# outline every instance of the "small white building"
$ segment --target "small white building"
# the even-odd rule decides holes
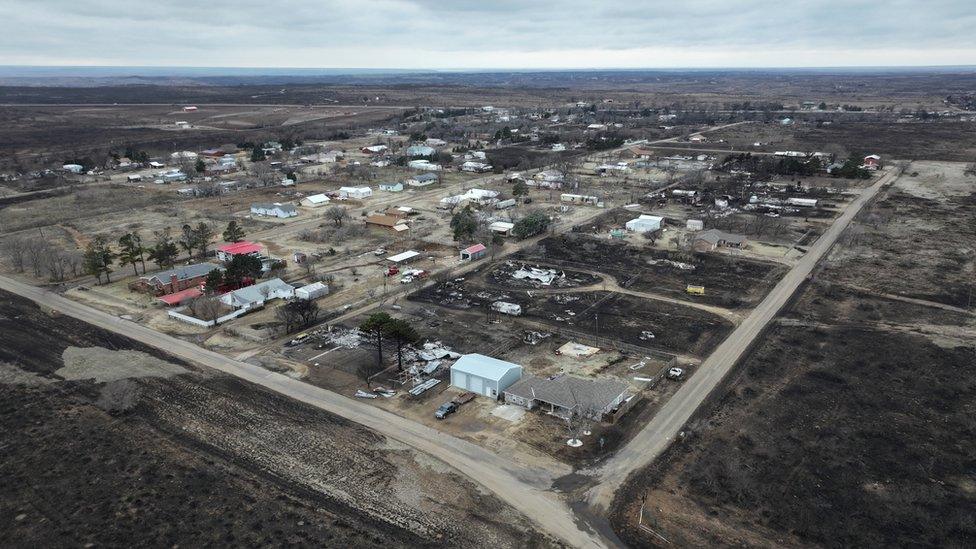
[[[372,196],[372,191],[370,187],[341,187],[339,190],[339,196],[343,198],[360,199],[368,198]]]
[[[271,203],[256,203],[251,205],[250,211],[254,215],[281,218],[290,218],[298,215],[297,209],[293,204]]]
[[[323,193],[312,195],[306,197],[301,200],[301,204],[302,206],[314,208],[326,205],[330,203],[329,197]]]
[[[451,385],[460,389],[493,398],[499,398],[506,389],[522,377],[522,369],[520,365],[479,354],[467,354],[458,359],[451,368]]]
[[[426,160],[412,160],[407,163],[408,168],[421,170],[428,171],[439,171],[443,168],[440,165],[431,163]]]
[[[489,228],[493,232],[498,234],[502,236],[509,236],[514,227],[514,223],[502,221],[496,221],[491,223]]]
[[[640,215],[639,217],[629,221],[625,225],[627,230],[639,233],[645,233],[660,230],[663,219],[662,217],[650,215]]]
[[[686,223],[686,229],[693,231],[700,231],[704,229],[704,225],[702,220],[689,219]]]
[[[792,197],[787,199],[787,204],[792,206],[813,208],[817,207],[818,203],[818,199]]]
[[[297,299],[308,300],[316,299],[323,296],[328,295],[329,291],[328,285],[322,282],[316,282],[296,289],[295,288],[294,295]]]
[[[404,189],[403,184],[399,182],[393,183],[379,183],[379,191],[394,192],[402,192]]]

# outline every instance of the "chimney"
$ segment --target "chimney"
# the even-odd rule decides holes
[[[178,277],[175,273],[171,275],[171,279],[170,283],[171,287],[171,291],[174,293],[178,291],[179,291],[178,284]]]

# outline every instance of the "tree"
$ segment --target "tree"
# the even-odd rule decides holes
[[[531,212],[522,219],[516,222],[512,230],[512,234],[520,240],[544,233],[550,224],[550,220],[547,214],[539,210]]]
[[[236,220],[231,220],[228,224],[222,235],[223,239],[227,242],[235,243],[244,240],[246,235],[242,227],[239,226]]]
[[[376,367],[381,368],[383,359],[382,348],[385,334],[388,326],[393,320],[390,315],[384,312],[379,312],[371,315],[361,324],[359,328],[369,339],[372,345],[376,346],[377,354]],[[366,382],[370,381],[367,377]]]
[[[290,334],[293,330],[311,326],[318,320],[319,312],[319,307],[313,300],[295,300],[278,307],[275,312],[276,319],[285,325],[285,332]]]
[[[201,320],[208,321],[215,321],[220,315],[223,308],[221,302],[217,296],[200,296],[190,302],[189,309],[193,316]]]
[[[227,285],[235,288],[240,287],[243,283],[245,278],[256,278],[261,274],[263,265],[261,259],[253,255],[247,254],[238,254],[233,256],[232,260],[227,265],[224,275],[224,280]]]
[[[453,240],[458,241],[469,240],[474,234],[478,227],[478,221],[473,211],[469,206],[465,206],[462,210],[456,213],[452,218],[450,222],[450,227],[453,232]]]
[[[260,162],[266,160],[266,156],[262,147],[258,145],[253,148],[251,156],[251,162]]]
[[[27,249],[27,239],[20,236],[13,236],[3,240],[3,250],[8,259],[11,267],[17,272],[24,273],[25,257]]]
[[[385,337],[394,341],[396,346],[397,356],[398,370],[403,372],[402,356],[403,346],[416,342],[420,337],[418,333],[410,323],[402,319],[392,319],[385,327],[384,333]]]
[[[179,246],[186,252],[188,256],[192,257],[194,248],[196,250],[196,237],[192,226],[188,224],[184,224],[181,229],[182,231],[181,236],[178,242]]]
[[[158,267],[163,268],[172,267],[176,258],[179,254],[179,249],[172,239],[169,228],[153,233],[156,239],[154,245],[148,249],[148,258],[152,261],[156,263]]]
[[[145,250],[141,243],[141,237],[136,233],[131,232],[121,236],[118,242],[119,248],[118,258],[122,265],[131,264],[134,270],[134,274],[138,276],[138,262],[143,261],[143,272],[145,272],[144,258]]]
[[[206,278],[205,286],[204,287],[207,294],[215,294],[224,283],[223,271],[218,268],[209,272]]]
[[[195,171],[198,173],[204,173],[206,169],[206,166],[203,160],[198,158],[194,166]]]
[[[111,266],[115,258],[115,253],[111,251],[104,236],[98,235],[86,247],[83,257],[83,266],[86,273],[96,277],[97,282],[101,284],[101,278],[104,274],[107,282],[111,282],[110,277],[110,273],[114,271]]]
[[[348,212],[345,208],[338,206],[331,206],[325,213],[326,218],[331,219],[334,223],[336,227],[341,227],[344,220],[349,218]]]
[[[525,181],[517,180],[513,185],[512,194],[514,197],[518,198],[529,195],[529,188]]]
[[[208,224],[201,221],[193,230],[193,238],[195,246],[198,248],[201,256],[206,256],[207,251],[211,240],[214,235],[214,229]]]

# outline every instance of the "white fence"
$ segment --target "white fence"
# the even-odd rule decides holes
[[[250,309],[246,308],[238,309],[225,315],[219,317],[214,320],[202,320],[179,312],[186,309],[184,308],[167,311],[170,317],[183,322],[203,327],[211,327],[229,321],[250,311]]]

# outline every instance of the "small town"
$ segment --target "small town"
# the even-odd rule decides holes
[[[772,547],[970,546],[975,541],[971,429],[976,331],[976,200],[976,70],[967,66],[821,69],[717,68],[544,70],[294,69],[168,67],[145,63],[0,67],[0,298],[0,390],[4,391],[3,546],[157,546]]]

